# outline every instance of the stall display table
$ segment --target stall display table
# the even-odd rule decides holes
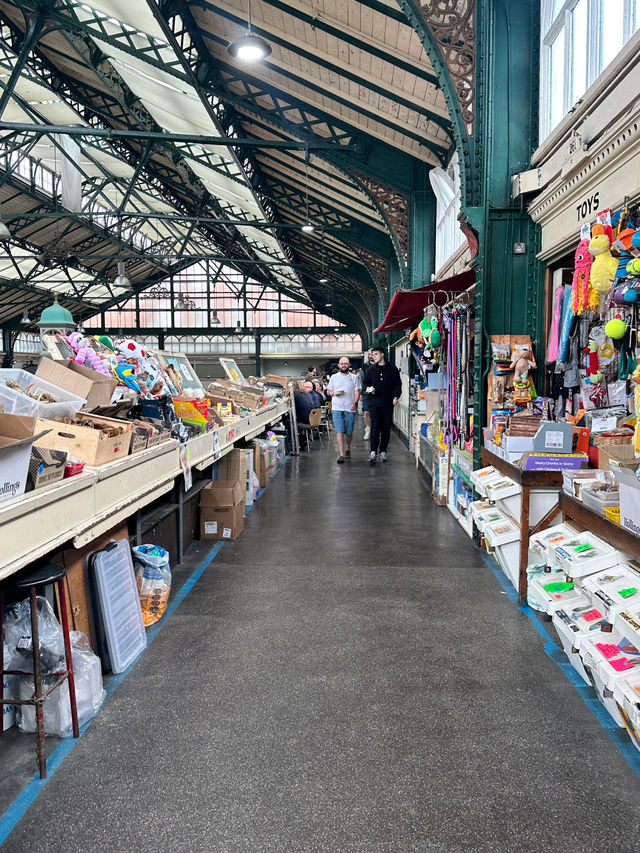
[[[559,508],[564,518],[571,520],[590,532],[596,535],[615,548],[632,558],[640,561],[640,537],[628,530],[609,520],[580,501],[566,494],[565,492],[560,492]]]
[[[71,542],[74,548],[82,547],[106,531],[172,490],[176,479],[183,474],[179,443],[172,439],[98,467],[85,467],[83,473],[0,503],[0,525],[3,534],[0,555],[0,581],[65,544]],[[201,470],[212,464],[232,449],[236,441],[258,435],[290,410],[288,400],[280,400],[235,422],[195,437],[187,443],[188,464]]]
[[[502,474],[521,486],[521,498],[518,515],[514,519],[520,528],[517,590],[519,603],[527,600],[527,573],[529,536],[548,527],[560,511],[559,505],[556,501],[540,520],[532,527],[530,523],[531,491],[537,489],[562,489],[563,476],[561,471],[525,471],[494,454],[486,448],[481,449],[481,461],[484,466],[492,466]]]

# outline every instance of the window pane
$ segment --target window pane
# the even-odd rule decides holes
[[[600,0],[600,18],[599,22],[600,44],[600,58],[598,71],[601,72],[615,57],[623,46],[623,32],[624,0]]]
[[[571,39],[571,81],[570,104],[573,105],[584,94],[590,83],[587,77],[587,61],[588,31],[587,20],[588,0],[579,0],[572,14]]]
[[[565,83],[564,79],[565,63],[565,31],[564,27],[551,45],[550,50],[550,107],[549,111],[550,119],[550,129],[555,127],[560,121],[564,114],[564,97]]]

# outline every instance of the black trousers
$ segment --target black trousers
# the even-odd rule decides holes
[[[370,449],[373,453],[378,451],[382,452],[386,451],[389,443],[392,424],[394,406],[385,406],[371,405],[370,410],[371,423],[370,444]]]

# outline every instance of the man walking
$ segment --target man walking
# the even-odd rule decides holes
[[[343,356],[338,363],[338,372],[331,377],[327,389],[328,395],[332,397],[332,414],[339,451],[337,464],[344,464],[345,458],[350,458],[352,438],[355,421],[357,404],[360,396],[360,380],[357,375],[350,373],[350,360]]]
[[[402,391],[402,385],[399,371],[395,366],[386,361],[384,350],[379,347],[372,347],[371,352],[372,363],[365,371],[363,386],[364,392],[368,396],[371,422],[370,447],[369,464],[375,464],[378,448],[380,452],[380,461],[387,462],[387,451],[393,419],[393,410],[399,399]]]

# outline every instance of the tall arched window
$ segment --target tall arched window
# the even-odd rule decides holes
[[[541,11],[540,141],[544,140],[616,56],[640,25],[640,0],[542,0]]]

